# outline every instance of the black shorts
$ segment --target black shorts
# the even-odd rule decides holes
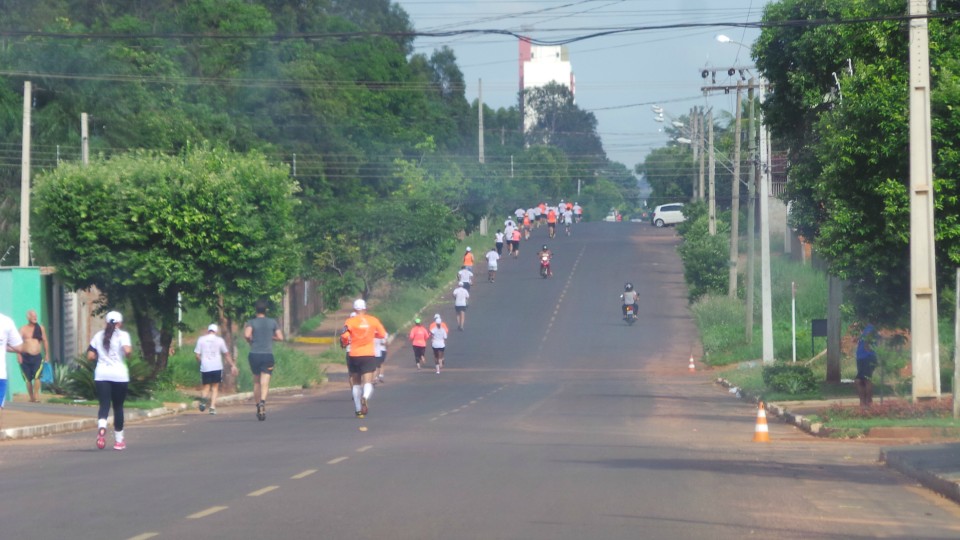
[[[377,359],[377,364],[378,368],[383,365],[386,359],[386,352],[384,351],[381,355],[376,357]]]
[[[201,372],[202,385],[208,385],[219,384],[222,380],[222,370],[213,370],[215,371]]]
[[[425,355],[426,347],[427,346],[417,346],[415,345],[411,347],[413,347],[413,351],[415,355],[415,359],[419,359]]]
[[[514,250],[518,250],[519,248],[519,240],[512,240],[511,242],[511,246],[512,244]]]
[[[42,356],[39,354],[34,355],[25,353],[21,353],[21,357],[22,361],[21,365],[21,369],[26,380],[30,381],[37,380],[41,374]]]
[[[463,288],[469,291],[471,286],[472,285],[468,282],[463,282]]]
[[[360,357],[349,357],[347,362],[348,368],[348,373],[353,374],[359,374],[372,373],[376,371],[378,365],[376,356],[362,356]]]
[[[433,347],[432,348],[435,356],[437,357],[443,354],[445,350],[445,347],[439,347],[441,348]]]
[[[455,306],[455,311],[458,313],[464,312],[467,310],[467,306]]]
[[[248,360],[253,375],[259,375],[262,373],[271,374],[274,368],[275,360],[272,353],[249,353]]]

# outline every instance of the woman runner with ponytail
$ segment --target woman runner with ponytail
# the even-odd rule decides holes
[[[106,315],[106,326],[93,337],[87,352],[87,360],[96,360],[94,375],[95,387],[99,403],[97,447],[102,450],[106,444],[106,431],[108,415],[112,404],[114,414],[114,450],[124,450],[126,446],[123,433],[124,421],[123,407],[129,381],[129,371],[124,358],[132,352],[131,338],[129,334],[121,329],[122,315],[114,310]]]

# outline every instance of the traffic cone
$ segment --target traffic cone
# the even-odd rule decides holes
[[[689,364],[688,369],[690,373],[694,373],[696,370],[696,368],[693,356],[691,355],[689,360]]]
[[[753,442],[770,442],[769,434],[764,405],[762,400],[759,405],[754,437],[753,438]]]

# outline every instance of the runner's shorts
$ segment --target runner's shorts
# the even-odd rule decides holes
[[[222,370],[213,370],[215,371],[201,372],[202,384],[207,385],[219,384],[222,380]]]
[[[372,373],[376,371],[378,365],[376,356],[362,356],[360,357],[348,357],[348,372],[351,374],[359,374]]]
[[[271,374],[274,368],[275,362],[274,357],[272,353],[249,353],[248,359],[251,371],[254,375],[259,375],[262,373]]]

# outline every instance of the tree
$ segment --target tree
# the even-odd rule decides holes
[[[131,306],[136,323],[143,355],[156,374],[164,369],[177,318],[178,293],[231,321],[248,311],[257,297],[279,292],[300,266],[292,231],[295,184],[284,168],[269,164],[263,156],[255,154],[240,155],[217,149],[198,148],[173,157],[140,151],[92,161],[89,167],[67,164],[36,177],[34,197],[35,219],[34,237],[43,261],[56,267],[58,275],[71,287],[85,289],[95,285],[105,296],[105,306]],[[157,356],[151,329],[156,323],[161,333],[161,353]]]

